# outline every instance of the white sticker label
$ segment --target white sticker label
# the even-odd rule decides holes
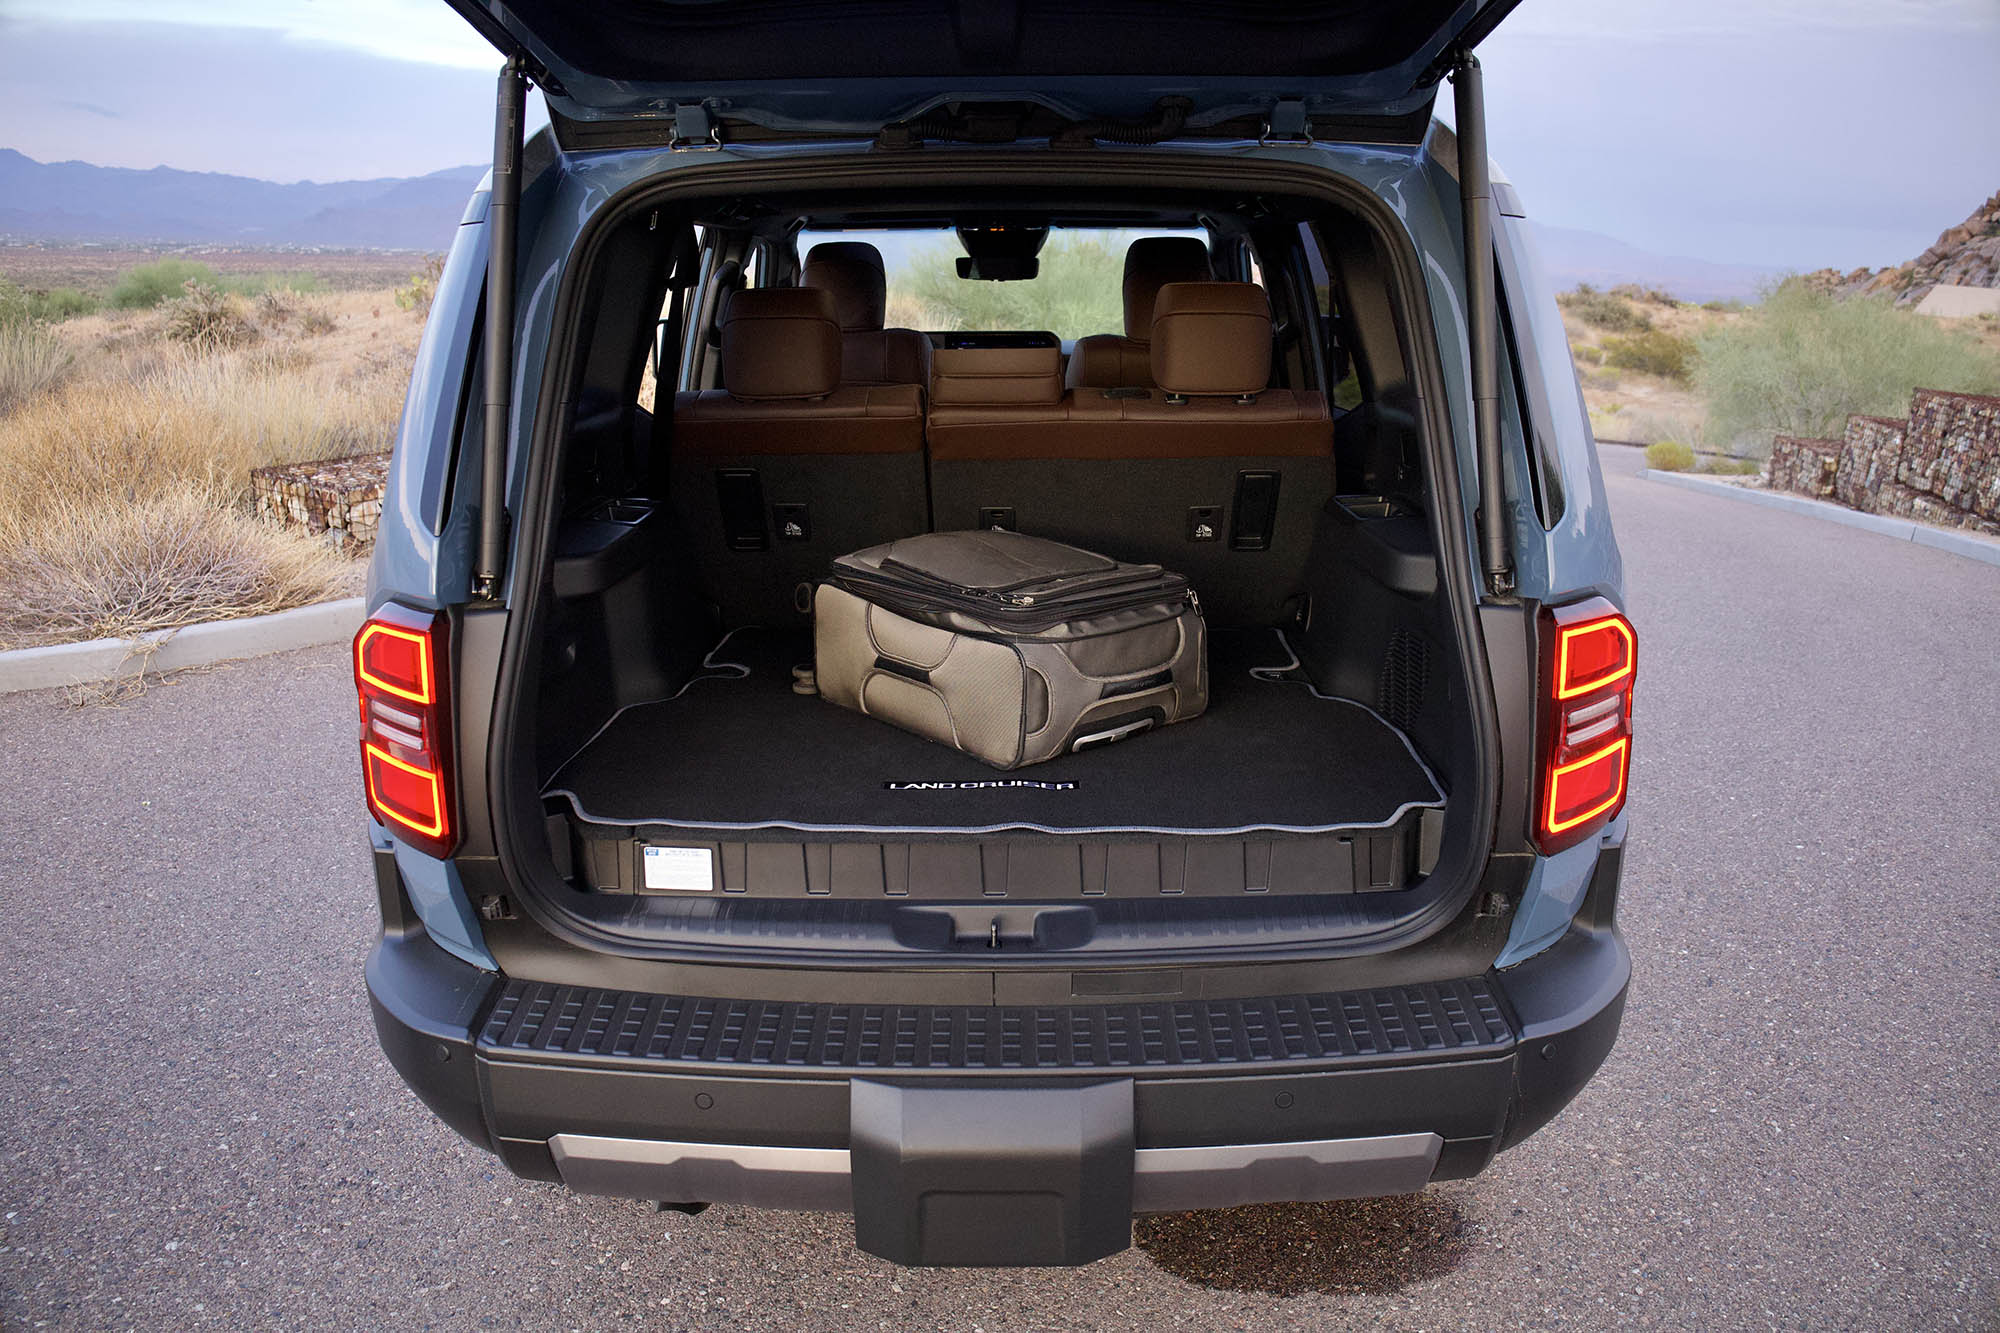
[[[709,892],[713,890],[712,852],[708,848],[648,846],[643,849],[644,887],[652,890]]]

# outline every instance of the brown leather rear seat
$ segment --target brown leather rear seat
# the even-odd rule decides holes
[[[923,389],[918,385],[843,385],[842,334],[831,293],[813,288],[743,290],[731,296],[721,329],[722,388],[675,395],[671,476],[674,500],[709,592],[729,626],[795,621],[794,588],[821,575],[833,557],[928,528],[923,442]]]
[[[886,283],[883,260],[877,247],[864,242],[827,242],[813,246],[806,258],[802,280],[805,287],[825,290],[833,296],[836,316],[842,331],[842,383],[847,384],[928,384],[931,371],[931,342],[925,334],[907,329],[885,329]]]
[[[1123,272],[1124,335],[1091,335],[1075,341],[1068,366],[1066,384],[1072,388],[1152,387],[1150,344],[1154,302],[1161,287],[1173,283],[1207,281],[1213,276],[1207,244],[1197,237],[1146,237],[1135,241],[1127,248]]]
[[[1020,530],[1178,569],[1192,577],[1212,619],[1221,624],[1277,624],[1301,580],[1316,517],[1333,490],[1332,424],[1323,393],[1270,388],[1270,314],[1265,292],[1254,284],[1202,282],[1166,285],[1157,294],[1149,351],[1154,390],[1062,389],[1054,348],[937,353],[928,423],[933,516],[939,530],[978,527],[983,511],[1011,511]],[[1012,374],[1002,374],[1002,358],[1012,359]]]

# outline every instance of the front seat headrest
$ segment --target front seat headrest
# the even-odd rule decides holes
[[[884,328],[886,304],[886,282],[883,257],[874,245],[864,242],[828,242],[815,245],[807,255],[802,281],[804,286],[829,292],[833,298],[837,320],[843,331],[878,331]]]
[[[1123,296],[1125,336],[1142,342],[1150,338],[1154,303],[1160,289],[1167,284],[1209,281],[1213,275],[1207,243],[1197,237],[1148,237],[1133,241],[1126,252],[1123,277]]]

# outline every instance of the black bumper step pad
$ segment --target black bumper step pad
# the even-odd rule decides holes
[[[481,1032],[480,1050],[496,1058],[614,1060],[653,1065],[845,1070],[1054,1070],[1261,1065],[1477,1057],[1511,1049],[1515,1035],[1485,977],[1354,991],[1251,999],[1154,1001],[1092,1006],[983,1007],[900,1004],[835,1004],[653,995],[514,980],[506,982]]]

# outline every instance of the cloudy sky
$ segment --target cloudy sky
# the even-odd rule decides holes
[[[1483,47],[1493,151],[1538,220],[1605,233],[1661,253],[1802,269],[1890,264],[1910,258],[2000,187],[2000,0],[1528,0]],[[0,143],[39,159],[228,172],[288,181],[411,175],[486,159],[494,56],[439,0],[0,0]]]

